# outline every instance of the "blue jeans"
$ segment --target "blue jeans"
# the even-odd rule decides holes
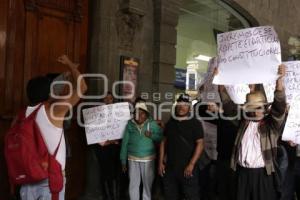
[[[49,186],[48,179],[47,179],[40,182],[34,184],[30,184],[24,185],[21,187],[20,194],[21,200],[51,200],[51,194]],[[63,189],[59,194],[59,200],[64,200],[65,198],[65,186],[66,180],[64,177],[64,185]]]

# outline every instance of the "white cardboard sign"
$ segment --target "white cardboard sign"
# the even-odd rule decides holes
[[[261,27],[256,27],[218,34],[217,40],[218,46],[218,63],[219,73],[215,77],[213,83],[218,84],[225,85],[248,84],[252,84],[267,83],[275,81],[277,77],[277,71],[278,67],[281,63],[281,52],[280,43],[277,34],[272,26],[263,26]]]
[[[276,82],[271,82],[273,83],[267,83],[263,84],[264,89],[268,103],[272,103],[274,100],[274,94],[276,86]]]
[[[291,141],[297,144],[300,144],[300,101],[300,94],[296,94],[298,95],[294,95],[294,97],[290,105],[290,107],[288,115],[284,129],[282,137],[283,142],[284,141]]]
[[[284,79],[285,85],[286,98],[288,103],[291,103],[292,99],[293,99],[294,95],[300,93],[300,61],[291,61],[282,63],[286,65],[286,74]]]
[[[126,127],[128,120],[131,118],[130,113],[128,101],[123,103],[119,103],[107,105],[99,106],[91,108],[85,109],[83,111],[83,115],[85,126],[86,135],[88,145],[103,142],[110,140],[120,139],[123,137],[123,133]]]
[[[244,104],[246,101],[246,96],[249,92],[250,94],[250,89],[248,85],[244,84],[240,84],[238,85],[225,85],[226,90],[232,101],[236,104]]]

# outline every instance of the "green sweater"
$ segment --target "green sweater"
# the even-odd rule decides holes
[[[126,165],[128,157],[128,156],[132,156],[140,158],[142,158],[150,156],[155,155],[155,147],[154,142],[159,142],[161,141],[163,136],[162,134],[162,130],[161,129],[155,121],[151,119],[148,119],[143,125],[141,129],[139,129],[138,125],[132,120],[128,121],[122,142],[120,157],[121,161],[123,165]],[[149,129],[152,134],[150,138],[145,136],[145,132],[147,131],[148,127],[149,125]]]

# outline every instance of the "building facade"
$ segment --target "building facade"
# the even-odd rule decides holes
[[[138,58],[140,62],[138,71],[137,94],[150,101],[158,104],[165,101],[174,102],[177,93],[182,92],[189,87],[197,89],[191,82],[196,83],[195,77],[199,77],[206,71],[209,58],[217,55],[216,38],[216,33],[251,27],[266,25],[272,25],[278,33],[282,47],[283,60],[287,60],[291,55],[288,41],[291,36],[297,37],[300,30],[297,21],[299,17],[300,2],[293,0],[284,1],[276,0],[180,0],[130,0],[126,1],[114,0],[104,0],[100,1],[90,1],[90,19],[89,72],[106,74],[109,80],[110,91],[114,82],[120,80],[121,75],[120,64],[120,56],[127,56]],[[86,192],[82,199],[97,199],[101,193],[94,178],[97,173],[97,162],[92,150],[89,155]],[[176,86],[176,70],[185,70],[190,74],[196,67],[198,72],[195,76],[185,78],[188,85]],[[90,85],[91,94],[100,94],[104,91],[100,80]],[[164,115],[163,120],[167,119],[169,115]]]
[[[216,33],[250,27],[268,25],[274,26],[279,36],[282,48],[283,60],[286,60],[291,55],[290,51],[291,47],[288,43],[289,38],[298,35],[300,29],[297,23],[300,3],[295,0],[282,1],[256,0],[249,1],[245,0],[146,0],[142,1],[138,0],[121,1],[117,0],[91,1],[92,13],[90,27],[90,63],[89,68],[90,72],[103,73],[107,75],[110,81],[110,85],[120,77],[120,56],[125,55],[135,57],[140,60],[138,75],[137,93],[150,100],[158,100],[153,93],[160,93],[160,101],[164,101],[167,92],[179,92],[174,86],[176,68],[187,68],[188,62],[198,56],[212,57],[216,55]],[[206,71],[207,63],[205,59],[199,61],[199,73]],[[100,83],[94,87],[92,93],[101,91]],[[146,91],[150,95],[143,95]]]
[[[118,87],[113,88],[116,82],[122,79],[123,72],[121,66],[121,56],[131,57],[138,60],[136,94],[156,104],[163,102],[174,102],[177,93],[182,92],[187,88],[197,93],[197,84],[207,67],[208,59],[216,55],[216,34],[222,32],[244,28],[265,25],[271,25],[275,27],[281,41],[283,60],[287,60],[291,56],[298,56],[300,27],[298,20],[300,16],[300,0],[149,0],[18,0],[2,0],[0,4],[0,134],[0,177],[5,177],[0,179],[0,199],[8,199],[9,189],[3,151],[3,146],[5,133],[17,111],[26,104],[25,85],[31,77],[53,71],[60,72],[66,70],[53,61],[63,53],[69,54],[72,59],[81,64],[80,70],[90,75],[89,82],[89,95],[102,95],[106,89],[118,93]],[[97,199],[101,194],[97,172],[99,168],[94,153],[93,147],[87,147],[85,139],[84,130],[78,127],[75,120],[70,130],[66,131],[69,136],[69,140],[73,155],[67,160],[67,200],[76,200],[82,193],[82,199]],[[181,77],[186,84],[175,86],[177,69],[182,75],[188,69],[188,77]],[[104,74],[107,79],[107,88],[104,88],[103,79],[92,78],[96,74]],[[169,115],[164,115],[161,119],[166,120]]]

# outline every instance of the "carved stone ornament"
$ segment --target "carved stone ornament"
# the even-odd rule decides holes
[[[116,25],[119,42],[120,48],[126,50],[132,50],[134,41],[137,34],[138,34],[142,27],[143,23],[143,16],[137,13],[134,13],[127,10],[119,10],[116,15]]]

